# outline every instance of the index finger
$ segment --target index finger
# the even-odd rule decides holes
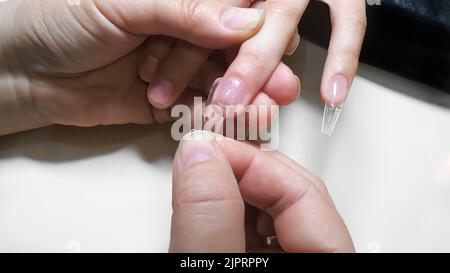
[[[297,26],[308,4],[309,0],[268,0],[265,5],[265,16],[263,26],[257,34],[245,42],[241,47],[238,55],[230,67],[221,81],[212,99],[212,103],[220,105],[248,105],[268,80],[280,61],[292,37],[297,30]]]
[[[245,143],[234,141],[216,141],[230,163],[239,181],[240,190],[244,200],[250,204],[266,211],[272,216],[276,233],[283,249],[288,252],[354,252],[354,246],[346,226],[327,193],[309,179],[303,168],[293,168],[268,153],[260,151],[258,148]]]

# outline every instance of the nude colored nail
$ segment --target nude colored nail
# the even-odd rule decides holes
[[[219,81],[221,82],[216,83],[215,89],[212,89],[212,96],[211,103],[216,104],[223,106],[233,105],[234,106],[243,104],[246,95],[248,90],[246,83],[242,80],[236,77],[227,77],[229,78],[224,78]]]
[[[330,81],[328,87],[325,91],[325,92],[324,96],[327,104],[329,104],[333,105],[337,107],[341,106],[345,101],[347,97],[348,93],[348,82],[347,78],[342,75],[338,74],[337,73]]]
[[[163,78],[160,78],[149,86],[148,90],[148,94],[149,100],[153,103],[160,105],[167,105],[171,103],[175,94],[175,92],[173,84],[169,81]]]
[[[262,20],[264,14],[264,10],[260,9],[246,8],[231,8],[225,12],[222,18],[222,22],[224,26],[232,30],[237,31],[235,30],[242,31],[251,31],[257,28]]]

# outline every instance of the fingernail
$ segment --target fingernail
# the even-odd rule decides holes
[[[224,78],[216,81],[211,90],[210,95],[211,97],[210,102],[213,104],[217,104],[221,106],[225,106],[232,105],[234,106],[243,104],[247,91],[247,87],[246,83],[242,80],[236,77],[230,77]]]
[[[286,55],[290,56],[293,55],[296,51],[300,43],[301,39],[299,34],[296,34],[296,44],[294,48],[289,52],[288,51]]]
[[[323,116],[321,132],[326,135],[331,136],[339,119],[340,115],[342,111],[342,106],[347,98],[348,92],[348,82],[347,78],[342,75],[338,74],[333,77],[330,81],[328,88],[325,92],[325,104]]]
[[[181,163],[184,168],[187,168],[202,162],[213,160],[218,158],[218,154],[214,145],[213,142],[215,136],[211,133],[206,131],[201,131],[195,130],[190,133],[184,136],[180,143],[180,155]]]
[[[212,102],[216,91],[218,86],[220,83],[222,79],[223,78],[219,78],[215,80],[211,88],[210,87],[210,92],[209,92],[207,100],[206,105],[210,105]]]
[[[299,88],[298,91],[297,99],[299,98],[301,94],[302,86],[300,78],[296,75],[294,74],[298,83]]]
[[[223,14],[222,21],[224,26],[232,30],[247,31],[251,31],[257,28],[261,22],[264,14],[264,10],[260,9],[244,8],[233,8],[228,10]]]
[[[173,99],[174,93],[175,93],[173,84],[169,81],[163,78],[161,78],[149,85],[148,92],[148,97],[152,104],[154,103],[160,105],[167,105],[171,103]]]
[[[345,101],[347,97],[348,93],[348,82],[347,78],[342,75],[338,74],[333,77],[332,78],[329,83],[327,90],[326,90],[324,95],[325,95],[326,104],[333,105],[337,107],[341,106]]]
[[[158,59],[152,56],[148,55],[142,63],[139,69],[139,74],[142,80],[146,82],[151,82],[151,81],[155,75],[159,64]]]

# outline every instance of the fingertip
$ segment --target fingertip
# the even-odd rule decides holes
[[[153,79],[157,71],[159,64],[159,63],[158,59],[150,55],[146,55],[144,59],[139,65],[138,71],[140,78],[144,81],[148,83]]]
[[[287,105],[292,103],[299,98],[300,94],[301,86],[301,82],[298,76],[296,76],[293,72],[288,66],[283,63],[280,63],[268,81],[263,89],[271,98],[275,100],[277,104],[282,105]]]
[[[332,105],[337,107],[341,107],[344,103],[349,93],[350,86],[350,82],[347,77],[342,74],[335,74],[328,80],[324,78],[324,83],[321,89],[321,96],[323,100],[326,105]]]
[[[174,161],[173,210],[170,252],[240,252],[245,250],[244,215],[244,204],[239,192],[238,185],[230,166],[215,142],[217,135],[204,131],[194,131],[184,136],[177,151]]]
[[[164,78],[160,78],[152,82],[148,87],[147,92],[147,96],[148,100],[155,108],[160,109],[165,109],[170,106],[175,99],[175,91],[174,86],[171,82]]]
[[[298,47],[300,43],[301,39],[299,34],[297,33],[295,33],[295,34],[291,39],[286,50],[286,55],[290,56],[290,55],[294,54]]]
[[[278,117],[278,109],[276,101],[271,98],[264,92],[259,92],[255,98],[252,102],[252,106],[256,106],[255,116],[251,115],[249,117],[249,124],[258,124],[257,129],[259,130],[269,128],[272,124]]]

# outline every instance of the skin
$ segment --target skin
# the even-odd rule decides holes
[[[84,0],[78,6],[62,0],[11,0],[0,4],[0,106],[0,135],[56,124],[91,126],[102,124],[140,123],[147,124],[168,121],[168,111],[152,108],[146,99],[148,84],[139,74],[140,63],[148,48],[163,35],[175,38],[187,51],[203,49],[227,49],[220,53],[229,62],[235,46],[259,35],[263,20],[253,18],[258,13],[250,9],[242,10],[213,0],[172,0],[158,1]],[[261,247],[253,238],[277,233],[284,251],[345,252],[354,250],[348,231],[319,179],[279,153],[264,154],[250,144],[232,142],[204,142],[193,145],[183,142],[176,155],[174,169],[174,213],[172,230],[171,251],[241,251]],[[286,104],[298,97],[299,83],[291,71],[278,61],[269,63],[275,69],[262,75],[266,78],[249,103],[259,104]],[[186,92],[178,100],[184,103],[198,89],[206,94],[213,79],[224,70],[223,63],[209,59],[186,79]],[[230,20],[230,13],[236,18],[253,17],[252,21],[231,30],[223,18]],[[255,232],[245,232],[244,209],[252,211],[246,215],[253,218]],[[242,57],[242,49],[230,68]],[[292,50],[285,47],[279,55]],[[205,172],[211,174],[215,179],[205,176]],[[207,156],[202,151],[214,151]],[[271,171],[264,167],[271,165]],[[272,187],[276,191],[266,191]],[[270,187],[261,186],[270,183]]]
[[[234,93],[233,97],[238,93],[243,93],[242,98],[239,102],[224,103],[218,98],[212,101],[221,104],[249,104],[261,90],[265,90],[265,86],[274,72],[280,69],[280,60],[285,53],[293,53],[299,42],[300,38],[297,33],[297,26],[310,0],[279,0],[257,1],[253,3],[243,0],[230,0],[229,3],[240,6],[250,6],[263,9],[265,16],[263,25],[256,35],[242,44],[223,77],[223,79],[238,79],[243,87],[226,93]],[[331,19],[333,29],[328,52],[328,57],[324,69],[321,84],[321,95],[325,104],[332,104],[340,107],[345,101],[358,68],[358,62],[366,27],[365,0],[323,0],[330,8]],[[150,102],[157,108],[167,108],[182,91],[184,81],[183,76],[189,68],[183,67],[178,68],[175,74],[168,76],[165,67],[167,61],[162,61],[159,65],[157,76],[152,85],[158,86],[160,76],[174,83],[174,90],[171,98],[163,103],[152,100],[150,87],[148,97]],[[169,60],[181,50],[197,64],[207,59],[208,52],[199,53],[196,47],[187,48],[183,45],[176,45],[166,59]],[[225,85],[219,88],[217,89],[226,89]]]
[[[262,152],[258,147],[251,144],[223,138],[218,140],[210,133],[197,131],[186,136],[180,144],[174,160],[173,179],[173,209],[170,252],[226,252],[271,251],[271,249],[263,249],[262,236],[277,235],[283,252],[355,252],[352,240],[345,224],[336,209],[322,180],[295,162],[278,152]]]
[[[7,134],[54,124],[85,126],[132,123],[149,124],[169,121],[169,111],[156,109],[148,103],[146,92],[148,85],[139,75],[139,64],[145,48],[161,35],[175,38],[204,49],[226,49],[234,47],[255,35],[264,20],[257,9],[242,9],[211,0],[162,0],[158,1],[82,0],[79,5],[72,5],[73,1],[57,0],[11,0],[0,4],[0,30],[2,38],[0,44],[0,135]],[[298,97],[298,83],[289,68],[273,74],[271,88],[254,99],[257,103],[272,104],[276,102],[285,103]],[[207,93],[218,72],[223,73],[224,66],[214,72],[207,68],[221,63],[208,61],[188,79],[187,95],[176,102],[181,103],[192,97],[193,90]],[[235,18],[241,18],[237,27],[234,22]],[[287,81],[278,87],[277,82]]]

